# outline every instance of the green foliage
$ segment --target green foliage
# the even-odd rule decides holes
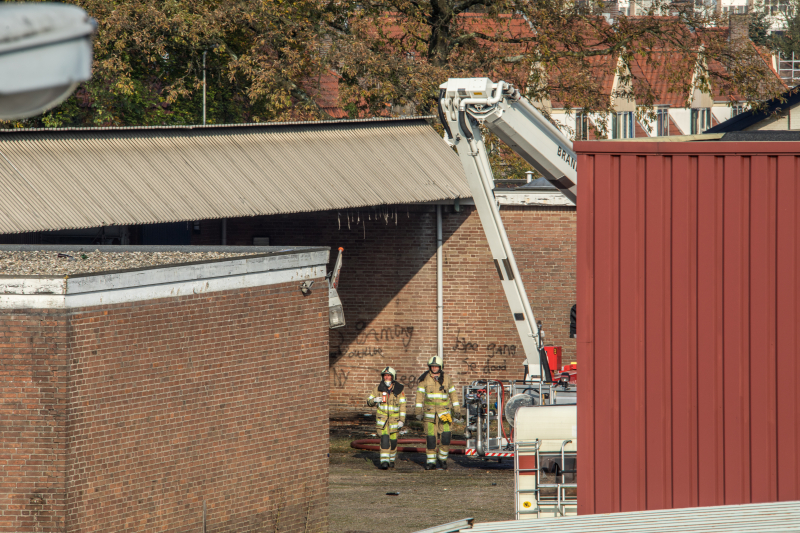
[[[759,46],[769,47],[772,46],[772,37],[768,34],[770,27],[769,15],[767,9],[763,6],[757,6],[748,13],[748,31],[749,37],[753,43]]]
[[[772,36],[771,45],[778,51],[785,56],[791,56],[794,52],[796,57],[800,57],[800,0],[791,0],[788,5],[788,9],[786,14],[782,14],[786,23],[786,30],[777,35]]]
[[[321,24],[336,19],[324,9],[326,4],[312,0],[171,0],[164,2],[148,0],[72,0],[99,22],[94,41],[93,77],[61,105],[41,116],[4,125],[8,127],[36,127],[197,124],[202,121],[202,56],[207,53],[207,114],[209,123],[229,123],[314,118],[325,114],[297,87],[299,81],[311,87],[313,76],[326,68],[320,49]]]

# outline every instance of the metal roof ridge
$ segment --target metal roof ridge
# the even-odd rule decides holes
[[[436,118],[432,115],[421,115],[419,116],[379,117],[352,119],[333,119],[313,121],[296,121],[222,124],[155,125],[145,126],[117,126],[83,127],[37,128],[20,128],[0,129],[1,134],[41,132],[53,132],[76,131],[86,132],[93,131],[137,131],[160,130],[196,130],[213,129],[259,127],[302,126],[337,124],[387,122],[406,122]]]

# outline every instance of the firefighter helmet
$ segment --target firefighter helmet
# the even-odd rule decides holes
[[[441,356],[436,355],[431,357],[428,362],[428,367],[435,366],[439,366],[441,370],[442,368],[443,370],[443,360]]]
[[[392,381],[395,381],[396,377],[396,371],[391,367],[388,366],[383,369],[381,373],[381,377],[382,377],[386,374],[390,374],[392,378]]]

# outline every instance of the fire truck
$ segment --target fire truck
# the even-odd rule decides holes
[[[517,518],[565,516],[577,513],[577,369],[575,365],[561,366],[559,349],[545,345],[541,322],[535,319],[493,193],[494,181],[487,150],[482,137],[481,126],[496,135],[536,169],[572,202],[577,200],[577,164],[572,142],[511,84],[486,78],[452,78],[440,86],[438,114],[445,131],[444,141],[457,149],[491,252],[525,355],[523,378],[519,380],[477,380],[465,386],[463,392],[466,415],[466,454],[490,458],[513,458],[515,465],[515,500]]]

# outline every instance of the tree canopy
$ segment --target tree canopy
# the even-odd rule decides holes
[[[593,112],[609,112],[611,103],[607,78],[618,70],[628,81],[615,89],[621,97],[635,97],[638,105],[651,106],[665,90],[687,95],[697,85],[753,102],[773,97],[780,88],[764,81],[772,74],[752,43],[739,43],[725,27],[728,20],[694,9],[694,2],[650,2],[643,16],[603,16],[609,9],[601,2],[543,0],[72,0],[98,21],[93,78],[63,104],[41,116],[5,126],[18,127],[197,124],[202,120],[202,56],[207,52],[208,122],[229,123],[331,118],[330,110],[320,103],[324,83],[338,83],[338,106],[351,117],[393,114],[431,114],[435,109],[438,85],[450,77],[483,76],[505,79],[524,89],[532,98]],[[661,69],[663,83],[657,85],[637,79],[638,70],[629,68],[634,63]]]

